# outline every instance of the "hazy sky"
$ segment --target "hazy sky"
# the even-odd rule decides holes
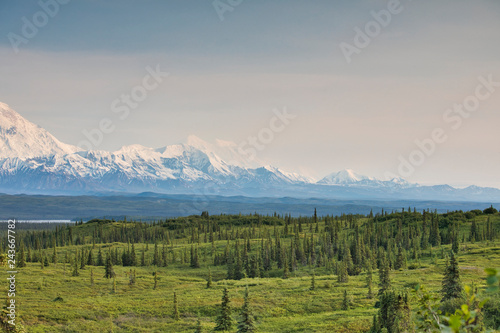
[[[184,141],[191,133],[211,142],[218,138],[240,144],[269,127],[276,108],[297,116],[258,152],[258,158],[278,167],[320,178],[331,172],[350,167],[360,173],[381,178],[388,172],[398,175],[401,157],[407,160],[412,155],[417,163],[422,156],[415,141],[432,138],[433,129],[440,128],[448,140],[435,144],[436,149],[413,167],[415,171],[402,174],[410,181],[424,183],[448,183],[461,186],[471,184],[500,187],[499,167],[500,163],[500,86],[479,87],[478,76],[500,82],[500,2],[496,0],[401,1],[398,7],[393,1],[217,0],[219,13],[211,0],[86,1],[66,0],[55,9],[55,0],[41,0],[47,4],[45,11],[37,1],[0,1],[0,99],[30,120],[47,129],[63,142],[78,145],[85,137],[84,132],[97,128],[102,118],[109,118],[115,127],[113,132],[104,134],[99,149],[112,150],[135,143],[155,148]],[[146,78],[151,90],[126,117],[113,111],[112,104],[124,94],[139,93],[145,77],[156,67],[169,74],[157,87],[151,88],[154,82]],[[463,116],[446,110],[466,100],[474,111]],[[348,62],[339,45],[358,46]],[[369,44],[356,34],[358,30],[369,32]],[[383,24],[376,22],[371,11],[391,14],[378,17]],[[483,98],[473,100],[478,88]]]

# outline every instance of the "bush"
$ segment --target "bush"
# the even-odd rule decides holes
[[[454,314],[457,309],[460,309],[462,304],[464,304],[465,300],[461,298],[453,298],[455,299],[450,299],[441,303],[440,310],[441,310],[443,314]]]
[[[496,329],[500,327],[500,295],[498,294],[489,299],[485,304],[482,310],[484,314],[484,322],[487,327]]]
[[[486,214],[495,214],[499,211],[497,209],[492,206],[491,207],[484,210],[483,213]]]

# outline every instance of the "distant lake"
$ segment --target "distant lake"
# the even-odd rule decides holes
[[[16,222],[21,223],[72,223],[75,221],[67,220],[17,220],[16,218]],[[4,223],[9,221],[7,220],[0,220],[0,223],[4,222]]]

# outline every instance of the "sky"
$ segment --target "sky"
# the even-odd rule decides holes
[[[75,145],[90,142],[85,133],[101,132],[102,138],[91,148],[113,151],[125,145],[138,144],[154,148],[185,142],[190,134],[210,142],[220,138],[246,148],[256,145],[257,159],[291,172],[298,172],[319,179],[332,172],[350,167],[359,173],[383,179],[396,175],[421,184],[474,185],[500,187],[500,151],[498,126],[500,117],[500,2],[493,0],[396,1],[265,0],[108,0],[59,0],[23,1],[8,0],[0,2],[0,101],[8,104],[27,119],[46,129],[63,142]],[[291,115],[280,121],[275,114]],[[105,131],[99,128],[104,119]]]

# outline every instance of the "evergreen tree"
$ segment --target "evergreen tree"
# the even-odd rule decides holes
[[[254,318],[250,304],[248,287],[246,287],[245,294],[244,303],[241,311],[240,318],[237,328],[238,328],[237,333],[246,333],[255,332],[255,327]]]
[[[52,257],[51,260],[52,258],[52,262],[55,266],[57,263],[57,255],[55,243],[54,244]]]
[[[341,310],[345,310],[344,311],[349,309],[349,302],[347,293],[347,289],[344,290],[342,305],[341,306]]]
[[[442,287],[441,292],[443,296],[442,300],[445,301],[451,299],[458,298],[462,297],[463,289],[461,284],[458,263],[455,255],[452,251],[451,256],[448,264],[447,265],[442,283]]]
[[[287,279],[289,277],[289,273],[288,262],[287,258],[285,256],[283,263],[283,279]]]
[[[347,283],[348,281],[348,275],[346,263],[342,261],[340,263],[338,275],[338,282],[341,283]]]
[[[92,265],[93,267],[94,263],[94,260],[92,252],[92,248],[91,250],[90,248],[87,261],[87,265]]]
[[[105,268],[105,273],[104,277],[107,279],[115,277],[115,275],[116,275],[114,271],[112,262],[111,257],[112,256],[108,253],[106,257]]]
[[[212,276],[211,271],[209,266],[208,270],[208,274],[207,283],[206,287],[209,288],[213,287],[212,286]]]
[[[368,299],[372,299],[373,297],[372,285],[372,281],[373,277],[372,276],[372,271],[370,266],[369,269],[367,273],[366,281],[368,289],[368,293],[367,297]]]
[[[224,288],[223,293],[222,302],[220,308],[218,317],[216,319],[216,327],[213,329],[216,331],[227,331],[231,329],[233,324],[232,322],[231,313],[231,309],[229,297],[227,288]]]
[[[458,232],[453,235],[452,247],[452,251],[455,253],[458,253],[459,249],[459,237]]]
[[[72,274],[72,276],[79,276],[78,266],[79,268],[78,261],[78,251],[76,251],[75,256],[74,264],[74,268]]]
[[[117,289],[116,284],[116,276],[113,276],[113,282],[112,289],[112,293],[116,293]]]
[[[200,268],[199,260],[198,255],[198,248],[194,249],[192,245],[191,247],[191,254],[190,267],[195,268]]]
[[[153,288],[155,291],[158,287],[158,274],[156,270],[153,274],[154,280],[154,284]],[[174,301],[176,298],[176,296],[174,292]]]
[[[101,249],[99,246],[99,248],[97,262],[97,266],[104,266],[105,263],[104,262]]]
[[[381,295],[387,290],[391,288],[390,271],[389,262],[387,258],[384,258],[381,266],[379,269],[379,289],[378,294]]]
[[[400,246],[398,246],[398,251],[396,261],[394,267],[395,270],[399,270],[399,269],[403,268],[404,264],[403,253],[402,247]]]
[[[135,250],[135,247],[133,243],[132,243],[130,255],[130,265],[133,266],[137,266],[137,258]]]
[[[315,290],[315,273],[313,272],[311,279],[311,283],[310,290]]]
[[[84,269],[85,267],[86,261],[85,254],[85,250],[82,250],[82,252],[80,256],[80,269]]]
[[[146,266],[145,255],[145,253],[144,246],[142,251],[141,258],[141,266],[144,266],[142,267]]]
[[[21,241],[19,248],[19,252],[17,254],[16,263],[16,267],[20,268],[25,267],[26,267],[25,248],[24,243]]]

